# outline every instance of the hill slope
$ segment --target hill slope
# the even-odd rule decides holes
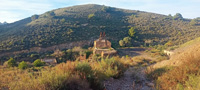
[[[16,51],[25,49],[29,49],[32,47],[47,47],[60,44],[73,42],[77,41],[78,42],[84,40],[93,40],[98,38],[99,32],[106,32],[107,38],[114,44],[112,45],[117,45],[119,40],[128,35],[128,29],[132,26],[136,28],[137,35],[138,37],[138,41],[142,43],[146,40],[152,40],[151,45],[163,44],[167,42],[167,41],[172,40],[176,44],[182,43],[200,36],[199,30],[200,26],[196,25],[194,26],[190,25],[190,20],[186,19],[175,19],[174,20],[172,16],[168,16],[157,14],[133,10],[129,10],[116,8],[105,6],[99,5],[90,4],[86,5],[82,5],[70,7],[62,8],[50,11],[40,15],[34,15],[30,17],[14,23],[0,26],[0,52],[11,51]]]
[[[182,46],[174,51],[176,51],[173,55],[169,60],[165,60],[161,62],[155,64],[148,68],[149,72],[149,77],[154,79],[156,81],[157,89],[162,90],[170,90],[168,89],[176,90],[180,90],[178,89],[185,90],[198,90],[200,87],[200,62],[200,45],[199,38],[197,38],[195,39],[190,41],[182,45],[180,45]]]

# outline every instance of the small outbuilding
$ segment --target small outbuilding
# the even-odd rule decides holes
[[[40,60],[44,62],[48,65],[56,65],[57,64],[57,60],[54,58],[43,58],[45,59],[42,59]]]

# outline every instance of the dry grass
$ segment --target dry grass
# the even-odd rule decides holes
[[[70,61],[66,63],[62,63],[54,67],[43,67],[42,69],[38,69],[38,71],[32,71],[38,68],[31,69],[33,68],[31,68],[24,70],[20,70],[16,68],[1,68],[0,71],[0,89],[4,89],[19,90],[61,90],[65,89],[76,90],[88,90],[92,88],[93,89],[95,88],[96,90],[100,89],[104,89],[102,83],[101,85],[101,81],[106,79],[107,78],[111,77],[118,78],[126,69],[128,65],[123,58],[116,57],[110,58],[103,59],[99,61]]]
[[[196,90],[200,89],[199,79],[200,75],[200,45],[199,43],[195,43],[197,44],[192,45],[188,48],[184,50],[181,51],[183,52],[176,53],[170,60],[154,65],[154,68],[149,68],[152,71],[148,71],[148,75],[152,78],[157,81],[157,89],[162,90]],[[167,67],[165,66],[169,67],[173,66],[174,67],[170,69],[168,68],[164,68]],[[156,67],[160,66],[158,65],[163,66],[160,68],[155,68]],[[165,67],[163,67],[164,65]]]
[[[181,88],[188,88],[189,85],[190,87],[190,83],[192,82],[188,82],[192,79],[188,78],[192,76],[190,75],[194,75],[193,79],[194,78],[199,77],[200,75],[200,60],[195,60],[193,61],[189,61],[191,62],[183,63],[185,64],[177,67],[176,67],[160,76],[157,81],[158,81],[158,88],[163,90],[167,90],[171,89],[173,90],[177,90]],[[195,90],[191,88],[196,87],[198,86],[194,86],[190,88],[192,89],[190,90]],[[194,84],[196,82],[200,82],[197,80],[195,82],[194,80]],[[186,86],[186,82],[189,84],[187,85]]]

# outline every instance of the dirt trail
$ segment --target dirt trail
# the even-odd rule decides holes
[[[139,66],[141,67],[129,67],[122,77],[118,79],[114,79],[112,78],[108,80],[105,81],[104,84],[106,88],[106,90],[155,90],[154,88],[154,84],[153,82],[148,80],[146,76],[145,71],[146,67],[145,67]],[[149,57],[151,56],[144,52],[146,50],[142,48],[129,48],[127,49],[121,49],[119,54],[122,56],[127,55],[132,56],[130,57],[139,56],[144,57],[144,58],[149,60],[153,60],[155,58]]]

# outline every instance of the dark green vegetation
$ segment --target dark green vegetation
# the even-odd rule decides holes
[[[2,24],[0,21],[0,25],[4,25],[8,23],[7,22],[3,22]]]
[[[119,41],[125,37],[129,36],[128,31],[130,27],[134,27],[135,34],[138,38],[139,45],[143,45],[145,41],[150,40],[150,45],[164,44],[170,40],[172,40],[174,44],[179,44],[195,38],[200,36],[199,29],[200,28],[198,19],[192,20],[188,19],[184,19],[181,14],[177,14],[174,16],[169,15],[169,16],[151,13],[133,10],[128,10],[98,5],[94,5],[90,4],[91,5],[84,5],[62,8],[50,11],[45,13],[41,15],[34,15],[25,19],[18,21],[14,23],[3,25],[0,26],[0,53],[10,51],[16,51],[20,50],[29,49],[32,47],[46,47],[59,44],[72,42],[86,40],[93,40],[98,38],[99,32],[106,32],[107,37],[112,42],[114,47],[118,46]]]
[[[35,67],[39,67],[44,65],[46,63],[43,62],[39,59],[38,59],[34,61],[33,64]]]
[[[8,67],[13,67],[17,65],[15,60],[12,58],[11,58],[7,61]]]
[[[28,64],[25,62],[23,61],[19,63],[18,68],[20,69],[24,69],[28,68]]]

